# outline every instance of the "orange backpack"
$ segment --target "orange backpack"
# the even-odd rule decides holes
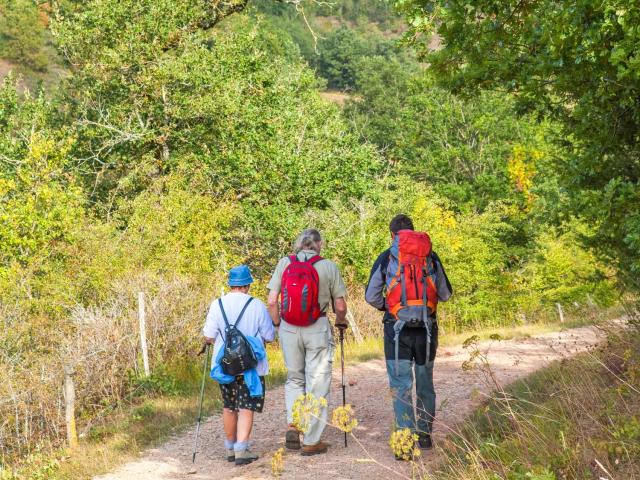
[[[396,320],[394,327],[395,334],[396,370],[397,366],[400,332],[405,326],[412,327],[426,327],[427,333],[427,361],[430,355],[431,329],[436,312],[438,303],[435,266],[432,255],[432,246],[430,238],[427,233],[410,230],[400,230],[394,237],[390,252],[386,275],[386,303],[388,311]]]

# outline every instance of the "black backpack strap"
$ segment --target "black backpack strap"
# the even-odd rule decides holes
[[[223,304],[221,298],[219,298],[218,301],[219,307],[221,311],[223,318],[227,328],[230,326],[227,318],[226,313],[223,307]]]
[[[428,285],[428,281],[427,279],[430,272],[431,263],[429,254],[426,260],[426,265],[423,266],[423,279],[422,277],[423,284],[423,319],[426,329],[426,362],[428,363],[430,358],[431,350],[431,325],[429,316],[427,291]]]
[[[427,270],[427,266],[425,265],[422,270],[423,295],[423,306],[426,312],[428,303],[427,290],[428,285],[427,274],[428,276]]]
[[[247,308],[252,301],[254,297],[250,297],[245,304],[240,313],[237,319],[234,324],[234,325],[237,329],[238,322],[239,323],[243,316]]]

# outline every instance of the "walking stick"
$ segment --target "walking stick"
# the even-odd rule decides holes
[[[342,400],[343,408],[346,404],[346,391],[344,371],[344,329],[340,327],[340,334],[341,356],[341,366],[342,388]],[[344,441],[345,449],[347,446],[347,433],[345,430],[344,435]]]
[[[200,427],[202,416],[202,412],[204,392],[206,374],[208,363],[209,355],[209,351],[210,345],[206,343],[198,354],[199,355],[204,352],[205,354],[202,379],[199,401],[199,409],[195,434],[194,445],[194,449],[192,459],[193,465],[195,462],[197,451],[198,439]]]

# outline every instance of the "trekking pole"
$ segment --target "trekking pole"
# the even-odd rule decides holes
[[[341,356],[341,366],[342,388],[342,400],[343,408],[346,404],[346,391],[344,371],[344,329],[340,328],[340,334]],[[347,446],[347,433],[345,430],[344,435],[344,441],[345,449]]]
[[[200,427],[202,416],[202,412],[204,392],[206,374],[209,356],[209,344],[205,344],[201,350],[198,355],[205,353],[204,365],[203,370],[202,380],[199,399],[199,409],[195,434],[194,444],[194,448],[192,460],[193,465],[195,462],[197,451],[198,439]]]

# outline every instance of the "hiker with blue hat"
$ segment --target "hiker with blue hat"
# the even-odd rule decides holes
[[[250,451],[248,447],[255,412],[262,413],[265,397],[264,376],[268,374],[268,365],[264,343],[275,340],[275,331],[267,309],[264,303],[248,294],[253,279],[249,267],[244,264],[232,268],[229,272],[228,279],[229,293],[213,301],[209,310],[203,330],[206,343],[214,345],[213,359],[211,377],[219,383],[223,400],[223,421],[225,433],[224,443],[227,460],[238,465],[245,465],[256,460],[258,455]]]

